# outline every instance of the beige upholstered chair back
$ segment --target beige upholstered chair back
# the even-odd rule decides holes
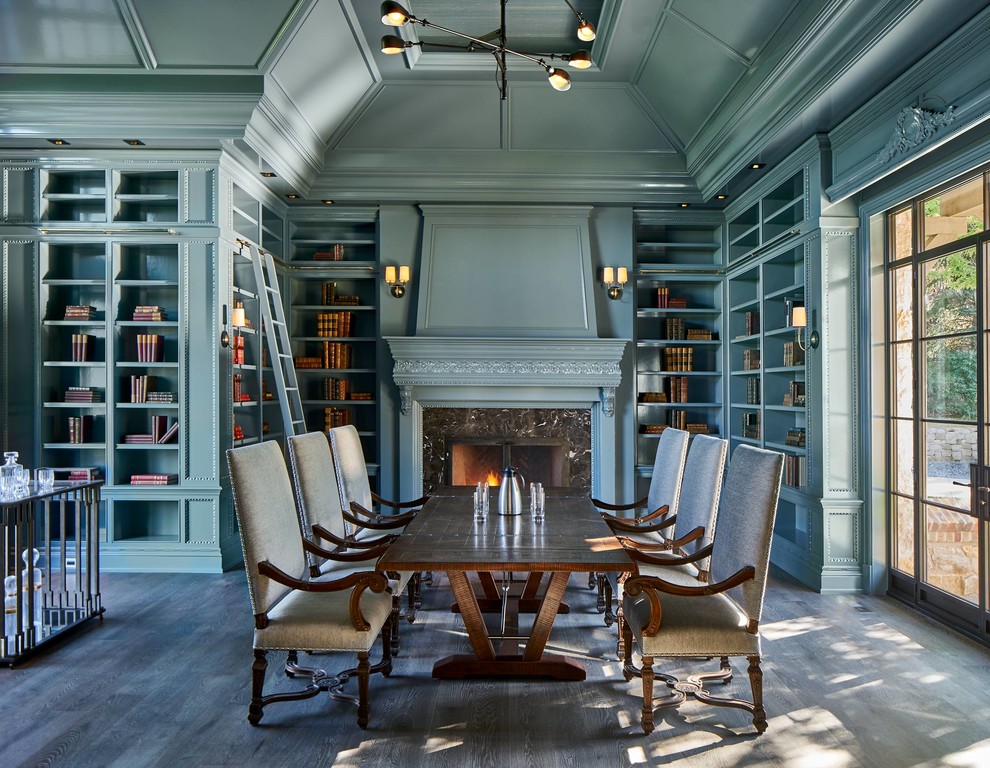
[[[313,525],[319,525],[342,539],[346,534],[341,506],[341,498],[327,436],[324,432],[311,432],[288,438],[289,452],[295,484],[301,524],[306,536],[311,536]]]
[[[727,440],[701,434],[693,436],[684,466],[681,498],[677,510],[677,520],[674,527],[673,539],[679,539],[700,526],[705,528],[704,538],[697,544],[704,546],[712,541],[721,491],[728,447]],[[698,567],[707,571],[707,562],[699,562]]]
[[[760,620],[769,564],[770,547],[782,476],[784,456],[780,453],[740,444],[734,451],[730,461],[722,494],[711,560],[711,582],[720,582],[746,566],[753,565],[756,570],[755,578],[732,590],[730,594],[751,619]]]
[[[660,435],[648,494],[648,513],[652,513],[662,506],[667,505],[669,509],[668,514],[676,514],[678,510],[682,487],[682,473],[688,448],[689,432],[667,427]]]
[[[350,509],[351,502],[356,502],[367,510],[371,510],[373,504],[366,463],[358,432],[353,425],[331,428],[329,436],[334,468],[339,488],[340,500],[344,509]]]
[[[257,614],[266,612],[290,589],[258,574],[258,563],[266,561],[295,578],[304,578],[306,567],[299,526],[290,479],[280,447],[276,442],[270,441],[228,450],[227,457],[233,495],[253,611]]]

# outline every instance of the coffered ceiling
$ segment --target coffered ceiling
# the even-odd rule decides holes
[[[0,0],[0,150],[51,149],[49,137],[68,139],[72,152],[119,147],[121,139],[141,138],[149,149],[225,146],[247,165],[275,169],[274,190],[365,201],[398,200],[517,199],[599,202],[702,202],[738,181],[740,169],[754,159],[776,160],[815,131],[827,131],[984,6],[983,0],[571,0],[574,7],[596,25],[599,34],[591,44],[576,39],[576,17],[563,0],[507,0],[507,44],[515,49],[560,54],[588,46],[595,66],[571,74],[573,86],[566,94],[551,90],[541,66],[509,57],[507,100],[500,101],[491,55],[415,46],[396,57],[379,52],[380,37],[396,30],[382,26],[379,0]],[[403,4],[422,19],[483,38],[499,26],[499,0],[409,0]],[[410,42],[454,40],[411,24],[399,32]]]

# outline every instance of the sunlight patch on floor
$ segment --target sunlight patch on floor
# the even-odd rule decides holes
[[[639,746],[632,747],[627,750],[627,756],[630,764],[639,764],[647,762],[647,756],[645,750]]]
[[[924,648],[914,640],[901,632],[885,624],[876,624],[866,628],[865,637],[874,640],[883,640],[897,645],[900,649],[907,650],[924,650]]]
[[[775,622],[761,626],[760,633],[765,640],[778,640],[801,635],[814,631],[820,631],[827,628],[820,618],[807,616],[794,619]]]
[[[464,742],[463,739],[456,739],[432,736],[428,738],[422,750],[427,754],[434,754],[449,749],[463,746]]]
[[[990,764],[990,740],[985,740],[972,745],[961,751],[942,756],[934,760],[916,764],[913,768],[984,768]]]

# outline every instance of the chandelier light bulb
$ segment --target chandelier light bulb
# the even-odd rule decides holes
[[[579,70],[588,68],[592,66],[592,62],[590,54],[587,50],[582,49],[574,52],[566,57],[568,62],[571,67]]]
[[[570,77],[566,71],[558,68],[548,68],[548,79],[552,87],[556,90],[563,92],[569,90],[571,86],[571,82]]]
[[[405,42],[397,36],[393,35],[386,35],[381,38],[381,51],[385,54],[392,55],[401,53],[406,47]]]
[[[587,42],[593,41],[596,37],[596,31],[594,26],[589,22],[582,18],[579,26],[577,29],[577,37],[581,40]]]
[[[382,23],[391,26],[405,26],[409,20],[409,12],[398,3],[391,0],[382,3],[381,9],[382,19]]]

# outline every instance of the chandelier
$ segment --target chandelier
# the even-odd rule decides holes
[[[382,23],[388,26],[402,27],[412,23],[443,32],[468,41],[466,45],[459,45],[417,41],[406,41],[396,35],[386,35],[381,38],[381,49],[383,53],[392,55],[414,46],[427,46],[493,54],[497,69],[497,83],[501,100],[505,100],[507,93],[507,55],[515,56],[535,63],[545,70],[551,86],[558,91],[568,91],[571,86],[570,76],[565,70],[547,63],[556,59],[566,62],[574,69],[588,69],[592,64],[590,53],[584,49],[568,54],[538,53],[513,50],[506,45],[506,10],[507,0],[500,0],[500,28],[480,37],[474,37],[414,16],[397,2],[386,0],[381,7]],[[577,36],[580,40],[588,42],[595,39],[596,33],[594,26],[567,0],[563,0],[578,19]]]

